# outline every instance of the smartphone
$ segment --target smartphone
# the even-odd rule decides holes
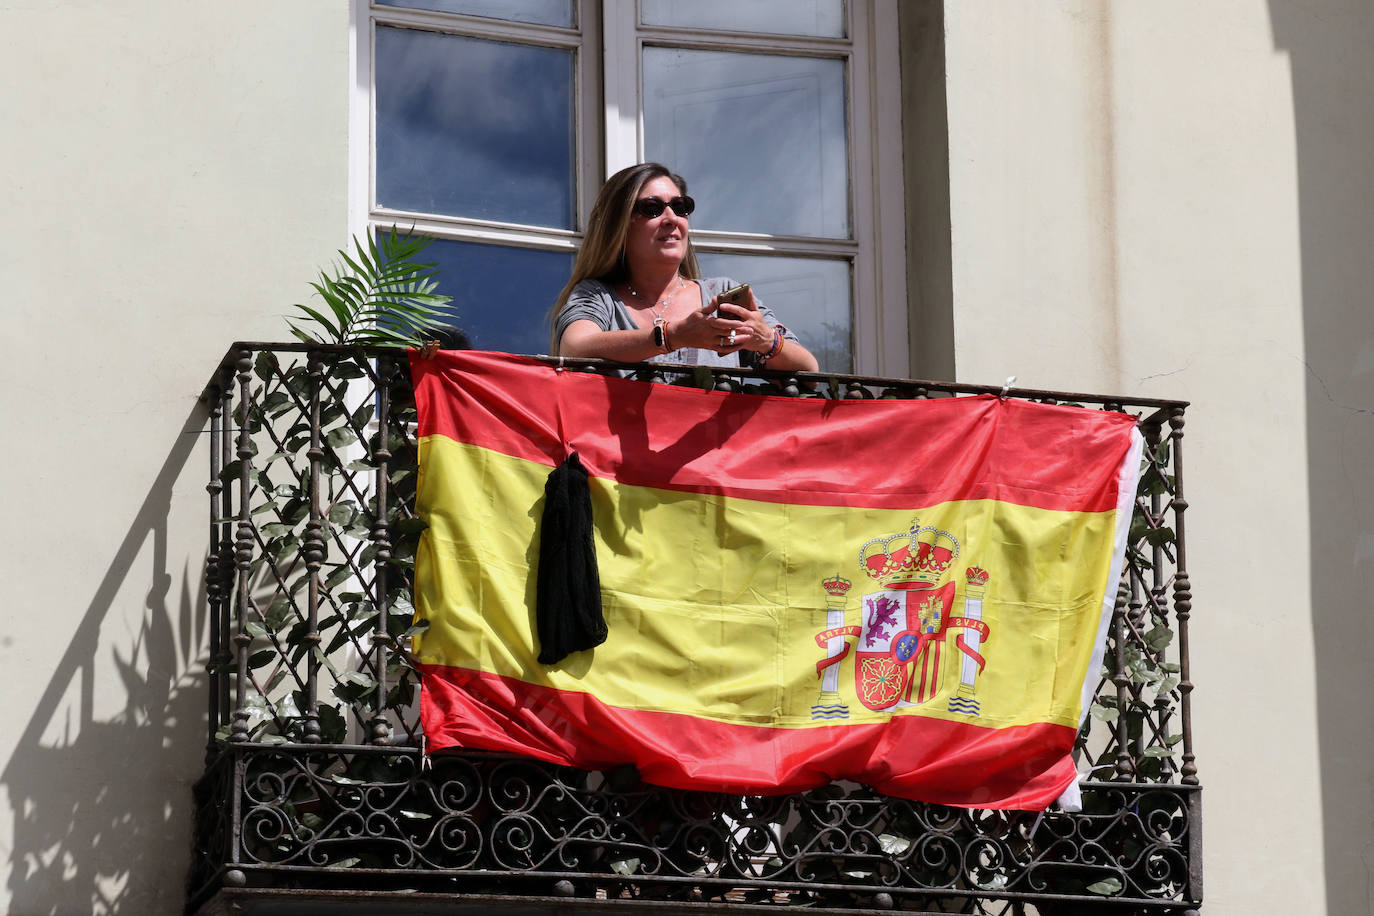
[[[726,290],[719,295],[717,300],[718,304],[722,303],[741,304],[748,300],[750,286],[747,282]],[[716,317],[722,317],[718,309]]]

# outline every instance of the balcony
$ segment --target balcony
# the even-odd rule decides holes
[[[187,912],[299,913],[320,911],[579,913],[615,908],[652,913],[763,912],[799,906],[818,913],[873,911],[988,914],[1195,913],[1202,899],[1200,793],[1190,727],[1188,637],[1191,598],[1185,559],[1182,449],[1185,403],[1026,390],[1005,391],[1007,397],[1135,413],[1146,442],[1144,465],[1101,678],[1074,753],[1085,781],[1081,813],[965,810],[884,797],[860,785],[838,783],[795,795],[758,797],[672,790],[644,784],[632,768],[590,773],[489,751],[427,753],[418,718],[418,677],[410,654],[412,560],[423,524],[415,516],[415,407],[403,351],[243,343],[232,346],[204,393],[210,413],[206,592],[211,620],[206,769],[196,788],[197,818]],[[641,366],[644,380],[801,397],[925,399],[1000,392],[986,387],[826,374],[806,376]],[[566,360],[572,371],[607,371],[597,360]]]

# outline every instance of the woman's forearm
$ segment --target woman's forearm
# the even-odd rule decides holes
[[[565,330],[560,340],[559,351],[562,356],[607,359],[622,362],[641,362],[666,351],[655,344],[653,328],[644,328],[629,330],[601,330],[593,322],[576,321]]]
[[[818,370],[818,362],[815,356],[799,343],[792,340],[784,340],[781,348],[776,355],[764,363],[764,368],[776,370],[785,370],[813,372]]]

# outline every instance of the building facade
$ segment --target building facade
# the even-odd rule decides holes
[[[4,366],[4,448],[12,532],[5,563],[15,602],[0,647],[15,724],[3,746],[4,912],[177,913],[191,849],[191,792],[205,757],[204,410],[196,399],[230,341],[284,339],[284,315],[348,237],[398,222],[434,233],[460,321],[490,348],[537,349],[543,312],[563,280],[600,179],[639,158],[659,158],[686,174],[701,209],[692,222],[709,270],[754,280],[768,301],[795,312],[830,370],[989,383],[1187,400],[1194,731],[1206,801],[1206,913],[1366,912],[1374,847],[1372,680],[1360,656],[1374,630],[1363,604],[1374,569],[1374,315],[1362,277],[1374,228],[1374,66],[1364,51],[1374,34],[1374,10],[1356,0],[1127,3],[1123,0],[787,2],[764,16],[746,5],[643,0],[241,3],[221,9],[165,3],[22,1],[0,10],[4,268],[13,345]]]

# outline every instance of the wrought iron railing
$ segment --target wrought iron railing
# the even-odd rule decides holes
[[[1188,636],[1191,596],[1186,564],[1182,470],[1184,403],[838,375],[635,367],[645,380],[802,397],[924,399],[985,393],[1136,414],[1147,444],[1127,556],[1097,695],[1075,750],[1081,772],[1090,771],[1081,812],[1028,813],[956,809],[883,797],[862,786],[839,784],[792,796],[746,797],[670,790],[643,784],[634,771],[585,772],[484,751],[425,755],[417,708],[417,675],[406,649],[413,626],[411,561],[422,525],[414,516],[414,405],[405,353],[395,350],[249,343],[233,345],[208,387],[210,543],[206,572],[210,633],[207,768],[196,789],[198,814],[187,910],[194,911],[217,895],[332,894],[438,893],[495,904],[551,898],[586,910],[630,900],[698,909],[712,901],[778,906],[984,914],[1187,913],[1201,902],[1200,793],[1191,735]],[[589,360],[565,360],[568,369],[596,372],[617,367]]]

